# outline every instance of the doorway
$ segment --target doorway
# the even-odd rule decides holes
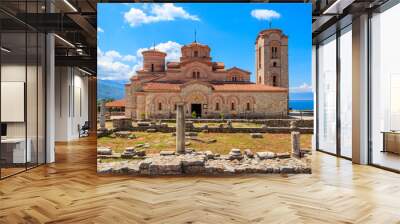
[[[196,115],[196,119],[197,118],[201,117],[202,112],[202,108],[201,104],[191,104],[191,113],[192,115],[194,111]]]

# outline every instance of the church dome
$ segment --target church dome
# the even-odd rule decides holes
[[[197,42],[193,42],[189,44],[182,47],[181,50],[182,58],[181,56],[181,61],[183,61],[193,59],[200,59],[211,60],[210,55],[210,49],[207,45],[201,44]]]

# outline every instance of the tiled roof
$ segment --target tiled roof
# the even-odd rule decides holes
[[[164,83],[148,82],[150,83],[146,83],[143,87],[143,90],[146,91],[161,91],[165,90],[174,91],[178,91],[180,90],[179,85],[180,87],[180,84]]]
[[[277,87],[267,85],[259,84],[220,84],[218,85],[213,85],[215,91],[240,91],[259,92],[286,92],[287,90],[287,88]]]
[[[126,101],[125,103],[125,99],[119,99],[121,100],[110,101],[112,102],[107,102],[105,105],[105,107],[125,107]]]
[[[288,92],[287,88],[275,87],[266,85],[258,84],[216,84],[212,85],[215,90],[216,91],[230,91],[239,92],[237,91],[246,92]],[[180,87],[182,84],[165,83],[161,83],[149,82],[151,83],[146,83],[143,88],[144,91],[180,91]]]

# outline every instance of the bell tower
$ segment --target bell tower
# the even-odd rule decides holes
[[[256,61],[255,68],[256,74],[256,83],[261,84],[286,88],[288,88],[288,37],[279,29],[268,29],[260,32],[257,37],[255,44],[255,55]]]

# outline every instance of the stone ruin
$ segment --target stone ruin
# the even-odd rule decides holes
[[[175,151],[162,151],[158,154],[153,154],[147,155],[143,149],[145,144],[138,145],[135,147],[128,147],[119,157],[127,160],[110,162],[108,163],[98,163],[98,173],[105,174],[109,173],[151,176],[170,175],[224,175],[254,173],[278,173],[282,174],[301,173],[311,173],[311,159],[309,154],[300,150],[300,132],[292,131],[292,153],[296,156],[292,157],[290,153],[259,152],[254,153],[249,149],[245,149],[243,152],[237,148],[232,149],[228,155],[221,155],[206,151],[197,152],[191,148],[185,148],[185,139],[189,137],[194,137],[198,133],[185,132],[185,122],[183,105],[178,105],[177,108],[176,149]],[[102,147],[98,149],[98,159],[116,156],[109,148]]]

